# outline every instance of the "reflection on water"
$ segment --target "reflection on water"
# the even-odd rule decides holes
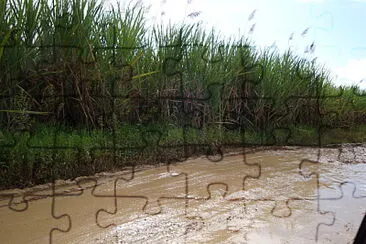
[[[366,161],[363,147],[353,147],[351,153],[344,149],[311,149],[271,150],[242,155],[225,156],[223,161],[213,163],[204,157],[171,166],[169,170],[164,166],[136,172],[131,180],[130,175],[100,178],[97,182],[86,180],[80,181],[78,185],[66,185],[55,188],[56,196],[52,197],[52,191],[45,189],[32,193],[23,199],[37,199],[24,203],[11,205],[13,210],[7,207],[9,198],[0,201],[0,236],[3,243],[48,243],[51,232],[52,243],[134,243],[138,242],[217,243],[316,243],[344,243],[351,242],[357,231],[366,209]],[[19,193],[13,202],[22,202],[22,190],[9,190],[0,193]]]

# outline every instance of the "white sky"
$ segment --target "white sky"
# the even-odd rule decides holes
[[[213,27],[227,37],[232,36],[244,35],[253,41],[257,47],[262,48],[274,45],[281,51],[285,51],[289,47],[302,56],[306,56],[312,59],[316,57],[319,62],[331,70],[337,78],[334,84],[341,85],[357,84],[366,89],[366,82],[359,82],[366,77],[366,32],[360,33],[360,29],[364,29],[364,23],[366,23],[366,0],[228,0],[224,1],[220,0],[141,0],[145,6],[150,6],[149,21],[166,23],[170,21],[174,23],[181,22],[202,22],[209,30]],[[311,54],[304,54],[304,49],[315,41],[315,52]],[[187,16],[193,12],[200,12],[199,16],[192,18]],[[255,9],[256,10],[253,20],[248,18]],[[301,35],[303,31],[308,28],[307,35]],[[248,31],[255,25],[252,34]],[[293,40],[288,40],[293,32]]]

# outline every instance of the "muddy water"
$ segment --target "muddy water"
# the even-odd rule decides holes
[[[58,185],[53,190],[46,186],[31,191],[11,190],[1,192],[0,211],[0,237],[2,243],[85,243],[317,243],[347,243],[353,240],[366,209],[366,159],[365,148],[361,146],[341,149],[309,149],[289,148],[290,150],[270,150],[247,154],[229,155],[217,163],[202,157],[168,167],[164,166],[133,172],[128,170],[109,177],[99,177],[97,181],[90,179],[79,180],[77,184]],[[9,198],[6,194],[14,194],[14,199],[9,206]]]

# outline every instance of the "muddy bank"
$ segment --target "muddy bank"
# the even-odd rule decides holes
[[[12,188],[0,190],[0,193],[4,194],[8,194],[8,192],[16,196],[27,195],[31,195],[36,192],[46,190],[51,191],[53,186],[57,189],[61,189],[66,188],[65,191],[77,191],[81,187],[73,188],[67,188],[68,186],[72,186],[77,184],[77,182],[85,180],[92,179],[100,181],[108,180],[110,178],[117,178],[130,173],[132,171],[137,172],[166,165],[166,163],[156,162],[149,165],[147,161],[145,164],[140,163],[133,166],[124,167],[119,170],[115,171],[103,172],[97,173],[93,175],[76,177],[75,179],[60,180],[56,180],[54,183],[50,182],[45,184],[39,184],[35,186],[28,187],[22,188]],[[239,155],[243,154],[244,149],[246,154],[269,150],[295,150],[301,147],[274,146],[261,146],[263,147],[242,148],[238,148],[234,147],[230,148],[223,148],[219,151],[216,151],[210,158],[212,159],[221,160],[226,156],[230,156]],[[187,161],[196,159],[202,157],[206,157],[196,153],[187,159]],[[5,198],[0,195],[0,199]]]
[[[346,243],[354,238],[366,207],[366,169],[364,147],[360,145],[351,147],[318,149],[304,148],[286,148],[290,150],[265,150],[243,155],[237,152],[225,155],[223,160],[215,162],[205,157],[200,157],[167,167],[163,165],[151,168],[139,168],[135,171],[127,170],[111,174],[99,175],[95,181],[88,178],[80,178],[75,182],[59,182],[54,192],[46,185],[31,189],[1,191],[2,196],[0,212],[1,220],[0,236],[4,243],[49,243],[50,237],[53,243],[152,243],[161,242],[192,243],[203,242],[211,243],[316,243]],[[4,194],[17,193],[13,202],[19,202],[8,207],[9,199]]]

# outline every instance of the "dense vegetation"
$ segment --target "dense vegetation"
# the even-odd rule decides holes
[[[357,126],[366,122],[366,96],[358,87],[338,88],[332,85],[329,72],[314,61],[310,61],[297,56],[290,51],[279,53],[272,49],[258,50],[244,37],[237,39],[224,39],[214,31],[208,32],[198,24],[186,24],[148,27],[145,21],[145,8],[136,4],[123,9],[118,6],[107,12],[102,3],[94,0],[55,0],[51,2],[44,0],[0,0],[0,77],[1,89],[0,112],[1,135],[0,150],[0,187],[25,186],[46,182],[59,178],[71,178],[130,165],[181,160],[194,153],[216,154],[221,146],[265,145],[286,144],[318,145],[320,131],[342,130],[323,137],[321,144],[364,141],[365,128]]]

